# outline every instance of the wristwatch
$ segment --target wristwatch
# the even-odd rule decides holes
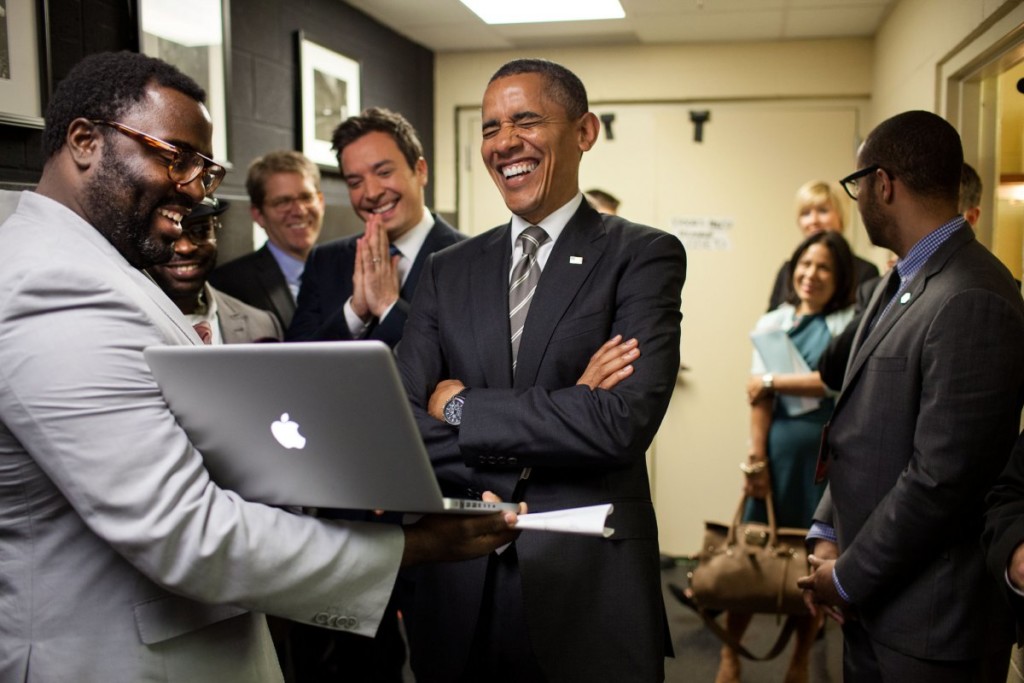
[[[447,401],[443,409],[443,415],[446,423],[452,426],[459,426],[462,421],[463,408],[465,401],[465,396],[469,389],[463,389]]]
[[[771,391],[773,388],[773,373],[767,373],[762,376],[762,385],[764,389]]]

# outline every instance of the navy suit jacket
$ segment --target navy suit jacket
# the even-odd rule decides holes
[[[1024,389],[1024,303],[1007,269],[977,241],[966,225],[950,237],[922,267],[906,291],[869,333],[865,327],[881,305],[888,278],[897,277],[894,268],[877,288],[863,316],[844,383],[828,430],[830,496],[824,497],[814,518],[834,524],[841,553],[834,570],[871,638],[892,649],[917,658],[940,660],[968,660],[1008,645],[1011,634],[1005,604],[986,568],[978,540],[983,527],[983,498],[1006,463],[1019,428]]]
[[[352,338],[344,314],[344,304],[352,296],[356,243],[360,234],[333,241],[315,248],[309,256],[303,273],[297,309],[288,333],[288,339],[299,341],[326,340],[348,340]],[[393,347],[401,340],[411,301],[424,264],[430,254],[467,238],[435,214],[435,222],[418,254],[400,291],[400,298],[385,318],[371,326],[366,338],[380,340]]]
[[[216,268],[209,277],[210,284],[221,291],[234,297],[249,305],[273,313],[280,321],[282,329],[287,329],[295,312],[295,302],[284,276],[266,243],[259,250],[236,259]]]
[[[533,467],[523,497],[532,512],[612,502],[611,539],[527,531],[516,540],[529,638],[548,681],[614,680],[618,682],[662,680],[665,654],[671,652],[661,591],[657,527],[644,456],[667,409],[679,369],[680,301],[686,266],[684,247],[675,236],[613,216],[601,216],[584,201],[556,241],[542,274],[527,319],[513,380],[508,321],[508,282],[512,248],[508,223],[435,255],[426,263],[398,354],[400,371],[442,487],[451,495],[476,495],[487,488],[509,500],[522,467]],[[419,567],[412,664],[421,680],[458,680],[465,669],[483,597],[487,557],[475,561]],[[575,385],[593,353],[614,334],[638,338],[641,352],[634,374],[610,391]],[[427,415],[427,401],[439,380],[458,378],[470,388],[459,430]]]

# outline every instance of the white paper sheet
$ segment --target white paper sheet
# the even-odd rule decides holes
[[[598,505],[519,515],[516,528],[524,530],[538,530],[598,536],[606,538],[613,536],[614,529],[605,526],[608,517],[613,511],[613,504]]]

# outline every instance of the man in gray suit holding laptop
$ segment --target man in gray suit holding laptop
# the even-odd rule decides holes
[[[951,125],[932,113],[913,110],[886,120],[870,133],[857,156],[860,169],[841,182],[856,200],[872,243],[892,250],[900,259],[875,291],[857,331],[844,384],[823,440],[823,464],[827,466],[829,487],[815,517],[812,575],[800,581],[808,601],[844,622],[844,681],[1005,682],[1012,630],[997,586],[986,574],[980,539],[985,495],[1007,460],[1017,434],[1024,387],[1024,303],[1008,270],[980,243],[957,208],[962,158],[960,138]]]
[[[160,60],[126,52],[95,55],[82,60],[57,87],[47,112],[42,177],[35,192],[24,192],[15,214],[0,226],[4,246],[0,275],[0,681],[280,681],[281,676],[262,612],[373,636],[400,566],[429,560],[478,556],[514,539],[512,514],[453,518],[428,516],[412,527],[328,522],[245,501],[212,483],[201,458],[168,409],[142,355],[148,346],[201,344],[199,337],[177,308],[141,270],[169,258],[184,217],[218,186],[225,170],[211,159],[211,125],[202,90],[190,79]]]

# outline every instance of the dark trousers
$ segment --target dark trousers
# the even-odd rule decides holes
[[[476,683],[480,681],[491,683],[544,683],[545,679],[531,645],[525,614],[523,595],[516,548],[514,543],[500,555],[492,554],[489,559],[485,584],[484,598],[477,630],[469,660],[469,667],[462,679],[462,683]]]
[[[859,621],[851,620],[843,625],[844,645],[844,683],[901,683],[918,681],[932,683],[1006,683],[1010,652],[1008,648],[985,657],[969,660],[931,660],[921,659],[900,653],[872,640]]]

